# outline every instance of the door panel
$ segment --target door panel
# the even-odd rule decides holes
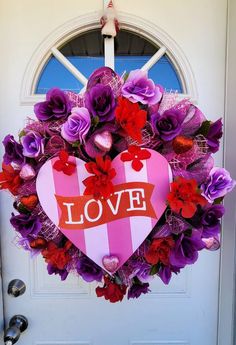
[[[151,285],[152,293],[137,300],[124,301],[114,305],[96,297],[93,284],[89,285],[72,276],[65,282],[61,282],[58,276],[47,276],[46,266],[41,258],[30,259],[26,252],[16,247],[15,234],[9,223],[9,218],[12,211],[12,198],[6,193],[1,193],[1,236],[5,317],[7,322],[12,315],[19,313],[29,318],[29,327],[19,340],[18,344],[51,345],[160,345],[216,345],[217,333],[218,290],[219,272],[219,252],[202,252],[198,263],[182,271],[180,275],[173,278],[169,286],[165,286],[156,278]],[[199,95],[198,103],[201,109],[213,120],[224,114],[224,61],[226,17],[226,1],[215,0],[183,1],[147,0],[144,6],[144,1],[133,1],[116,0],[117,9],[138,16],[159,26],[171,36],[186,54],[194,73]],[[60,25],[74,17],[93,11],[101,11],[102,1],[89,0],[85,2],[70,0],[63,2],[42,0],[34,1],[23,0],[19,2],[2,0],[1,5],[1,25],[3,54],[0,69],[2,82],[0,86],[1,96],[0,138],[9,133],[17,134],[27,116],[33,113],[31,106],[21,106],[19,100],[23,76],[26,66],[39,43]],[[27,289],[25,294],[17,299],[7,295],[7,284],[14,278],[22,279],[26,283]],[[215,159],[220,165],[222,160],[222,152]]]

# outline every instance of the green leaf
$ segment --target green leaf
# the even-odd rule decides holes
[[[130,73],[126,72],[123,77],[123,80],[126,81],[129,75],[129,74]]]
[[[153,275],[155,275],[158,271],[158,265],[156,264],[155,266],[154,264],[151,268],[150,274]]]
[[[221,204],[223,200],[223,197],[220,197],[214,200],[214,204]]]
[[[22,137],[26,134],[24,130],[22,130],[19,134],[19,139]]]
[[[97,126],[99,123],[99,116],[96,116],[92,118],[92,125],[93,127],[97,127]]]
[[[205,137],[206,137],[209,131],[211,123],[212,122],[207,120],[205,121],[204,121],[199,129],[196,134],[201,134]]]
[[[75,148],[81,147],[79,146],[81,145],[80,141],[75,141],[77,142],[72,143],[72,147]]]
[[[24,205],[20,203],[20,204],[17,205],[17,211],[18,209],[19,213],[23,213],[26,214],[31,213],[31,211],[27,209]]]

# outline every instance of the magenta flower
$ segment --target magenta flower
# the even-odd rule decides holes
[[[139,298],[141,294],[146,294],[150,291],[149,287],[149,283],[142,283],[144,284],[138,283],[140,284],[134,284],[129,288],[128,293],[128,299],[133,298]]]
[[[32,131],[28,131],[21,139],[21,140],[23,148],[23,152],[24,156],[32,158],[36,158],[37,157],[41,154],[44,153],[44,147],[45,139],[38,134]]]
[[[219,149],[219,141],[223,134],[222,127],[223,126],[222,121],[223,120],[219,119],[218,120],[211,124],[208,132],[206,136],[207,140],[207,143],[211,152],[214,153],[218,151]]]
[[[8,165],[9,164],[14,163],[18,165],[22,165],[25,161],[25,157],[23,155],[23,149],[22,145],[16,142],[13,136],[9,134],[9,135],[6,136],[3,141],[3,144],[5,148],[5,153],[3,157],[4,163]]]
[[[72,109],[72,113],[68,118],[66,122],[62,125],[61,134],[64,139],[70,143],[77,142],[75,141],[80,141],[80,143],[84,143],[85,142],[85,138],[90,128],[91,124],[90,114],[89,113],[87,109],[83,107],[79,108],[80,107],[76,107]]]
[[[21,235],[22,237],[27,238],[32,238],[36,237],[41,229],[42,226],[40,221],[38,217],[33,216],[30,214],[24,214],[14,215],[12,212],[12,217],[10,218],[10,222],[17,232],[18,231]]]
[[[182,268],[186,266],[188,264],[192,264],[196,262],[198,258],[198,251],[203,250],[201,249],[205,248],[205,244],[202,240],[201,237],[201,233],[197,230],[193,230],[191,236],[187,236],[187,235],[183,233],[180,235],[178,240],[176,241],[175,246],[172,251],[170,257],[170,262],[171,266],[173,266],[177,268]]]
[[[236,182],[231,178],[230,173],[226,170],[227,169],[215,167],[211,169],[209,176],[206,181],[206,182],[201,185],[202,193],[211,204],[215,199],[223,197],[234,188]]]
[[[225,211],[224,206],[220,204],[215,204],[210,206],[204,211],[204,212],[201,218],[202,232],[202,237],[204,238],[208,238],[216,236],[220,233],[220,220],[223,216]]]
[[[158,113],[152,115],[151,118],[151,123],[153,127],[154,132],[158,135],[159,135],[161,139],[165,141],[169,141],[173,140],[176,136],[180,134],[182,130],[182,123],[184,119],[184,117],[181,113],[180,111],[174,109],[171,109],[167,110],[161,115]]]
[[[110,86],[105,86],[101,84],[96,84],[96,85],[92,87],[89,91],[86,92],[85,97],[85,104],[90,113],[93,117],[98,116],[99,118],[99,122],[108,122],[114,120],[114,112],[116,105],[116,103],[113,92]]]
[[[98,266],[91,260],[87,257],[85,256],[78,258],[77,267],[77,271],[86,282],[99,281],[99,283],[102,279],[103,275],[102,269]]]
[[[46,97],[46,101],[42,102],[36,103],[34,107],[34,111],[37,118],[41,121],[45,121],[49,120],[65,118],[67,116],[68,116],[71,110],[71,103],[69,99],[68,95],[61,90],[57,88],[52,88],[47,92]]]
[[[153,81],[147,77],[147,73],[141,70],[137,70],[131,71],[127,79],[122,87],[122,95],[129,100],[134,103],[139,102],[145,104],[152,105],[158,103],[161,99],[163,92],[162,86],[155,85]]]

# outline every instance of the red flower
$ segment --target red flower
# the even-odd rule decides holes
[[[127,287],[124,285],[119,285],[112,281],[111,281],[109,277],[105,276],[104,279],[104,286],[102,287],[97,287],[96,290],[97,297],[101,297],[104,296],[106,300],[108,300],[112,303],[119,302],[117,301],[122,301],[123,298],[126,293],[126,291]]]
[[[22,181],[19,175],[19,170],[14,170],[14,168],[10,165],[6,165],[4,162],[2,165],[3,172],[0,172],[0,189],[7,189],[14,195],[16,195],[19,187],[20,186]]]
[[[58,247],[54,242],[50,241],[46,249],[42,250],[42,254],[45,259],[46,262],[57,268],[61,270],[65,268],[65,267],[71,259],[70,255],[67,252],[68,250],[71,246],[71,242],[69,241],[68,240],[63,248]]]
[[[142,140],[141,130],[145,125],[147,118],[147,112],[144,110],[140,109],[138,103],[133,103],[128,100],[128,99],[122,97],[118,97],[118,105],[115,111],[115,115],[117,123],[121,126],[130,137],[139,142],[143,141]]]
[[[170,235],[169,237],[156,239],[153,240],[148,250],[144,255],[147,262],[153,265],[154,265],[160,262],[161,263],[165,265],[169,265],[169,258],[171,250],[174,246],[174,241],[173,239]]]
[[[74,172],[76,168],[76,164],[68,161],[69,155],[65,150],[61,150],[59,154],[59,160],[56,161],[53,166],[54,169],[60,172],[62,171],[64,174],[68,175],[72,175]]]
[[[170,207],[174,212],[179,213],[185,218],[192,218],[195,213],[197,209],[197,205],[205,206],[207,204],[207,200],[199,193],[201,193],[198,188],[197,181],[193,179],[186,179],[182,177],[178,177],[177,180],[171,183],[171,191],[168,196],[167,199]]]
[[[132,145],[130,145],[128,149],[128,152],[125,152],[121,154],[121,159],[123,162],[128,161],[132,161],[132,168],[137,171],[139,171],[142,169],[143,165],[144,164],[140,161],[143,160],[150,159],[151,155],[150,151],[146,150],[147,149],[142,149],[138,146]]]
[[[84,195],[93,195],[97,199],[101,197],[107,198],[113,192],[114,188],[113,183],[110,181],[116,176],[116,172],[114,168],[111,168],[111,160],[107,155],[103,160],[103,156],[96,156],[96,162],[90,162],[85,164],[86,170],[91,174],[95,174],[92,176],[90,176],[83,181],[83,183],[86,187],[85,192],[84,190]]]

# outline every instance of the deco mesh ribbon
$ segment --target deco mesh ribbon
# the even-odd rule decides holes
[[[98,297],[103,297],[113,303],[122,300],[125,295],[129,298],[136,298],[150,291],[149,283],[155,276],[168,284],[173,274],[177,274],[187,265],[194,264],[198,258],[198,252],[204,249],[214,250],[219,248],[221,227],[220,222],[225,211],[222,202],[225,195],[233,189],[235,183],[225,169],[214,166],[213,154],[219,150],[219,141],[223,134],[221,118],[214,122],[207,120],[204,115],[189,99],[179,100],[178,94],[166,93],[161,85],[156,85],[142,70],[135,70],[121,77],[109,68],[104,67],[95,71],[89,78],[86,90],[82,95],[54,88],[47,92],[45,101],[35,104],[34,111],[37,119],[28,119],[26,125],[20,132],[17,141],[11,133],[4,138],[3,143],[5,150],[0,177],[0,189],[7,189],[14,197],[14,209],[10,221],[16,232],[15,242],[33,255],[42,255],[47,265],[48,274],[58,274],[63,281],[70,273],[75,274],[88,282],[97,282],[96,293]],[[102,260],[104,269],[96,264],[71,242],[49,218],[40,204],[37,193],[36,180],[42,166],[50,159],[54,162],[53,169],[59,173],[70,178],[77,166],[71,158],[83,160],[89,176],[83,182],[85,189],[83,198],[93,198],[98,201],[105,200],[114,192],[113,178],[119,173],[111,166],[111,160],[119,155],[124,162],[130,162],[134,173],[139,172],[150,157],[150,150],[156,151],[166,159],[171,167],[173,180],[170,184],[170,191],[166,199],[166,210],[145,240],[120,268],[119,259],[115,254],[104,253]]]

